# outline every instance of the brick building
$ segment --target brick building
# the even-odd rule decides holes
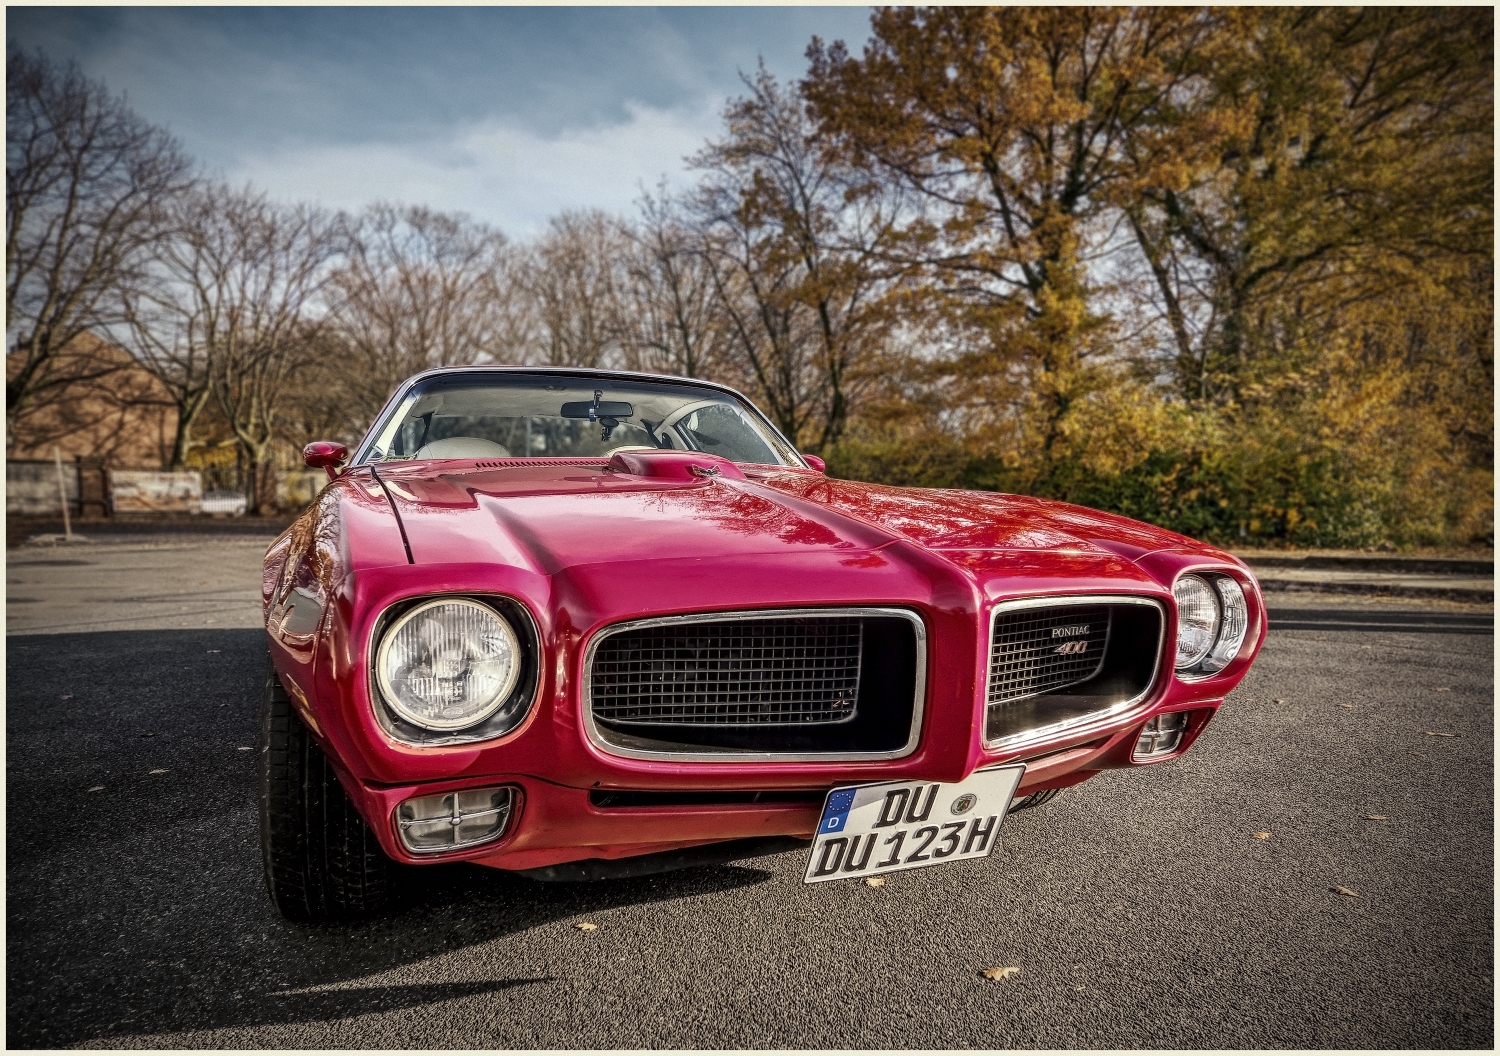
[[[60,447],[65,461],[81,460],[113,468],[162,469],[169,463],[176,430],[176,409],[166,388],[125,351],[88,333],[65,346],[53,370],[62,383],[39,394],[10,424],[6,449],[7,461],[52,460],[55,446]],[[7,356],[7,376],[19,368],[17,357]]]

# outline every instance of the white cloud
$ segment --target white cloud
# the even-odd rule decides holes
[[[652,189],[664,175],[672,186],[685,186],[691,179],[683,160],[721,130],[718,105],[695,110],[659,109],[629,101],[625,106],[630,119],[620,124],[569,130],[549,139],[513,125],[491,121],[456,130],[449,139],[419,143],[372,142],[361,144],[277,148],[274,152],[243,158],[226,173],[231,182],[249,181],[282,201],[308,200],[333,208],[356,210],[376,199],[426,205],[446,211],[463,211],[500,228],[513,237],[527,238],[544,228],[548,217],[570,208],[596,208],[629,213],[643,185]]]

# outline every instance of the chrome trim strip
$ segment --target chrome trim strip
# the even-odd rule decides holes
[[[1075,732],[1090,726],[1111,723],[1150,697],[1162,681],[1167,619],[1166,606],[1157,598],[1139,595],[1072,595],[1060,594],[1000,602],[991,609],[984,649],[986,671],[983,700],[984,705],[982,730],[987,730],[989,714],[989,696],[991,683],[995,625],[1001,613],[1031,608],[1048,608],[1080,604],[1136,604],[1156,607],[1160,616],[1157,655],[1152,679],[1144,691],[1131,699],[1090,713],[990,741],[982,734],[984,750],[1005,750],[1020,749],[1063,733]]]
[[[401,804],[396,805],[396,825],[401,836],[401,846],[412,855],[435,855],[477,846],[482,843],[492,843],[504,834],[510,826],[510,812],[516,803],[516,791],[513,787],[501,786],[505,794],[505,807],[491,807],[466,813],[459,809],[459,796],[464,792],[486,792],[490,789],[456,789],[451,792],[441,792],[437,795],[453,795],[453,813],[446,817],[425,817],[408,821],[401,819]],[[474,840],[464,840],[460,843],[451,843],[444,847],[413,847],[407,840],[407,829],[415,825],[428,825],[439,820],[445,820],[457,828],[459,823],[491,814],[505,814],[499,821],[499,828]],[[412,796],[419,800],[427,796]]]
[[[504,807],[486,809],[481,811],[456,815],[460,820],[465,821],[501,813],[508,813],[510,809],[508,805]],[[398,824],[404,829],[420,824],[425,824],[440,820],[451,820],[451,818],[429,818],[431,819],[398,820]]]
[[[840,607],[709,612],[652,618],[609,625],[594,633],[584,650],[580,704],[586,735],[592,746],[605,754],[625,758],[680,762],[836,762],[880,761],[903,758],[915,751],[920,739],[925,702],[927,659],[927,634],[921,616],[913,610],[881,607]],[[746,752],[729,749],[713,752],[659,752],[622,748],[606,741],[594,720],[592,702],[592,671],[597,649],[605,638],[630,630],[687,623],[719,622],[727,619],[750,620],[808,616],[876,616],[904,618],[911,624],[917,650],[913,713],[908,739],[901,748],[884,752],[802,753]]]

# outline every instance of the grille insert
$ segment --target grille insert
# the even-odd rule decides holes
[[[593,661],[591,707],[596,720],[635,726],[810,726],[842,723],[854,718],[859,694],[864,634],[863,621],[856,617],[782,617],[677,623],[613,633],[601,642]]]
[[[1002,614],[996,619],[992,642],[987,703],[990,707],[1015,702],[1089,680],[1099,672],[1105,657],[1112,615],[1108,605],[1024,609]]]

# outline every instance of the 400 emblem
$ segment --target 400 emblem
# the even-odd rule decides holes
[[[1054,652],[1059,655],[1071,655],[1084,653],[1087,650],[1089,643],[1086,639],[1079,639],[1064,643],[1055,649]]]

